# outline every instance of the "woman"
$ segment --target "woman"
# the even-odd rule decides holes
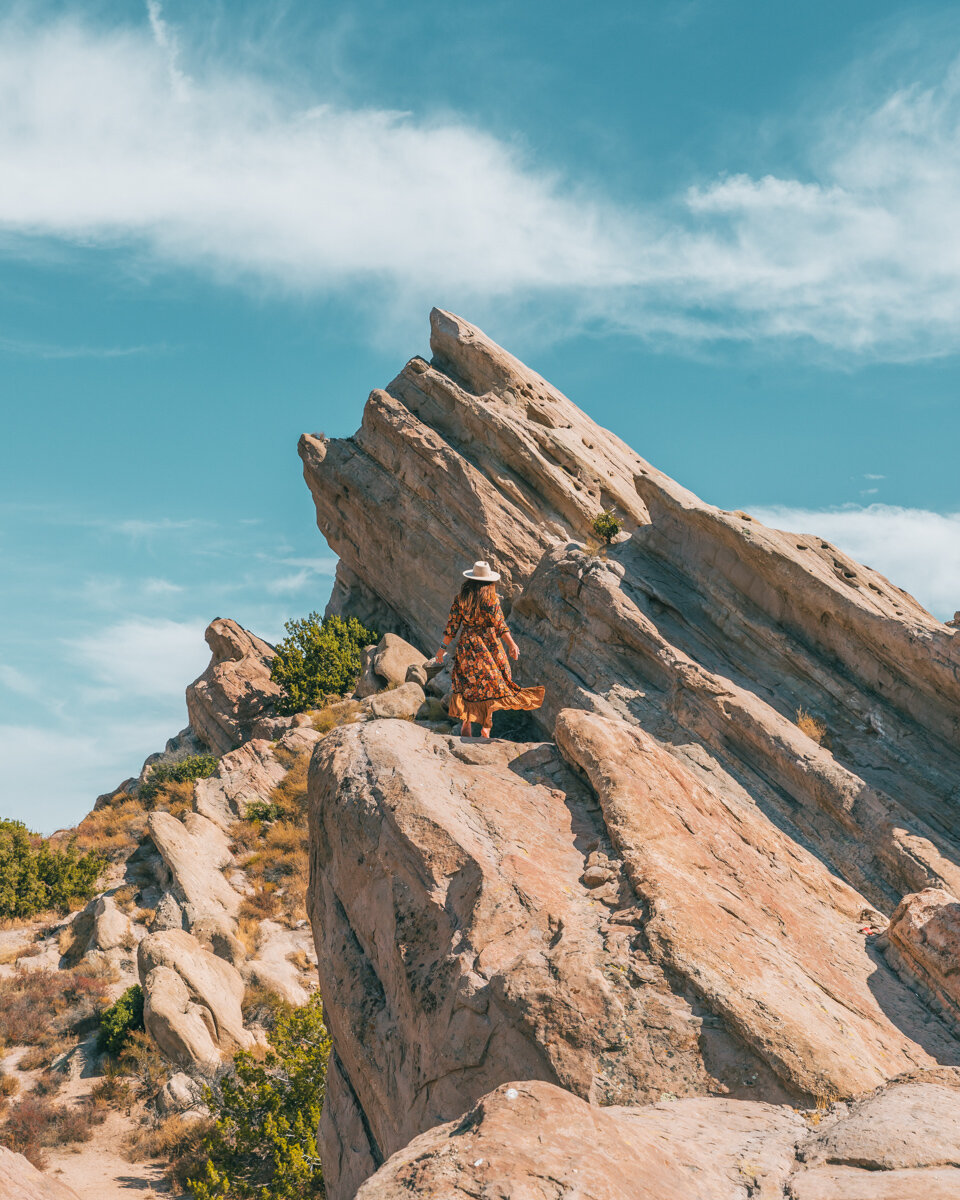
[[[519,656],[519,650],[505,623],[495,586],[500,577],[485,561],[477,561],[471,569],[463,572],[466,581],[454,601],[436,661],[442,663],[446,648],[462,625],[452,672],[452,696],[449,706],[449,715],[462,721],[461,732],[463,736],[471,737],[473,721],[480,724],[482,737],[490,738],[493,712],[498,709],[534,709],[540,707],[544,698],[544,687],[522,688],[512,681],[509,663],[500,639],[505,641],[510,655],[515,661]]]

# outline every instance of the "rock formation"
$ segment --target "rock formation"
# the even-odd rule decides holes
[[[429,651],[437,642],[464,565],[484,556],[502,575],[503,606],[521,650],[520,681],[546,683],[548,701],[535,718],[554,742],[469,744],[405,722],[380,721],[328,735],[311,763],[312,917],[334,1050],[321,1133],[329,1196],[346,1200],[376,1168],[364,1197],[422,1181],[424,1194],[481,1194],[487,1174],[446,1174],[450,1142],[490,1123],[522,1180],[545,1169],[523,1118],[509,1119],[504,1084],[556,1114],[536,1129],[547,1139],[596,1121],[599,1142],[625,1137],[617,1121],[573,1115],[578,1106],[621,1106],[672,1129],[655,1102],[673,1096],[710,1129],[735,1112],[778,1165],[761,1191],[716,1191],[717,1195],[880,1197],[955,1187],[956,1160],[920,1154],[895,1164],[815,1147],[782,1105],[829,1104],[831,1122],[858,1112],[862,1127],[882,1129],[902,1077],[955,1088],[960,1064],[955,979],[947,979],[960,887],[960,641],[904,592],[815,536],[784,533],[701,502],[584,415],[565,397],[459,317],[433,311],[430,363],[415,357],[385,390],[371,393],[357,435],[338,442],[304,434],[299,448],[321,531],[341,559],[328,611],[349,614]],[[678,1181],[708,1159],[719,1180],[730,1162],[713,1159],[690,1132],[690,1149],[648,1194],[685,1195]],[[592,534],[593,519],[612,506],[624,530],[607,549]],[[730,1108],[745,1098],[778,1106],[769,1140],[764,1103]],[[407,679],[443,694],[415,662]],[[628,1195],[611,1175],[596,1196]],[[873,1095],[872,1106],[848,1110],[842,1101]]]
[[[485,1097],[462,1118],[434,1128],[414,1139],[357,1192],[357,1200],[470,1200],[478,1196],[584,1196],[626,1200],[748,1200],[752,1197],[812,1200],[953,1200],[960,1192],[960,1092],[935,1081],[906,1081],[812,1125],[791,1109],[761,1103],[724,1100],[682,1099],[642,1107],[595,1107],[548,1083],[524,1081],[503,1085]]]
[[[281,693],[279,686],[270,680],[270,665],[275,653],[271,646],[229,619],[217,619],[207,628],[205,636],[212,653],[211,662],[205,672],[186,689],[187,709],[191,728],[196,737],[215,754],[223,754],[235,748],[252,736],[256,722],[272,716],[272,706]]]

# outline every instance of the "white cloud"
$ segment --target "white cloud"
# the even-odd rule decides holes
[[[74,662],[88,671],[93,680],[108,690],[101,698],[112,689],[118,697],[149,697],[165,699],[183,695],[185,685],[202,672],[210,657],[203,636],[205,623],[162,619],[130,618],[83,637],[66,641],[67,650]]]
[[[875,503],[864,507],[852,506],[823,510],[771,506],[749,508],[750,513],[766,524],[793,532],[813,533],[825,538],[860,562],[873,568],[913,595],[938,618],[949,619],[960,607],[960,513],[942,513]]]
[[[29,827],[43,833],[76,824],[91,809],[96,796],[138,772],[147,755],[163,748],[168,737],[177,731],[175,714],[139,721],[112,721],[80,734],[58,723],[47,725],[0,724],[0,761],[4,763],[2,792],[0,796],[0,816],[23,820]]]
[[[960,205],[960,60],[904,87],[874,80],[874,98],[828,115],[809,104],[807,167],[795,177],[739,174],[700,182],[652,207],[615,205],[529,163],[513,147],[464,121],[431,119],[374,108],[346,109],[291,95],[228,64],[183,72],[179,45],[156,0],[142,28],[109,31],[71,21],[0,24],[0,161],[0,228],[24,250],[38,239],[126,247],[162,263],[187,264],[225,279],[254,278],[306,290],[342,289],[461,301],[553,299],[569,320],[594,320],[657,339],[785,339],[874,356],[907,359],[960,350],[960,247],[953,218]]]

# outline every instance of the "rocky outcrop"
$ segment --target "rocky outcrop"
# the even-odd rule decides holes
[[[300,451],[321,530],[342,561],[330,611],[376,613],[380,629],[394,628],[419,645],[436,644],[462,569],[482,553],[503,575],[504,608],[521,650],[521,680],[547,684],[547,701],[539,716],[548,732],[561,707],[590,709],[635,722],[727,795],[762,808],[888,915],[904,894],[932,886],[958,892],[960,805],[960,640],[905,593],[819,538],[770,530],[744,513],[723,511],[702,502],[589,419],[572,402],[466,322],[437,310],[431,315],[433,360],[413,359],[387,388],[371,393],[358,434],[344,441],[302,437]],[[604,506],[615,506],[628,537],[605,552],[590,547],[592,520]],[[797,709],[812,711],[825,723],[830,745],[813,742],[796,725]],[[416,578],[402,566],[417,561]]]
[[[65,1183],[52,1176],[41,1173],[23,1156],[0,1145],[0,1200],[79,1200],[76,1192]]]
[[[412,1194],[427,1200],[470,1200],[478,1196],[585,1196],[624,1200],[751,1200],[913,1200],[951,1200],[960,1193],[960,1097],[954,1088],[920,1081],[895,1085],[853,1107],[825,1115],[813,1128],[791,1109],[766,1104],[715,1099],[687,1099],[646,1106],[597,1108],[548,1083],[522,1082],[500,1086],[461,1119],[433,1128],[395,1155],[357,1191],[357,1200],[404,1200]]]
[[[151,813],[148,822],[148,832],[170,874],[170,888],[182,911],[187,929],[202,918],[218,923],[226,930],[230,929],[238,913],[241,897],[224,876],[222,869],[234,863],[228,840],[221,827],[199,813],[187,812],[182,820],[161,809]]]
[[[144,1023],[147,1031],[164,1054],[174,1063],[211,1072],[219,1067],[223,1055],[251,1046],[253,1039],[243,1025],[241,1006],[244,990],[243,979],[235,967],[204,948],[196,938],[181,929],[148,934],[139,944],[137,966],[145,996]]]
[[[257,722],[272,715],[274,705],[282,690],[270,679],[271,661],[275,657],[273,647],[243,628],[233,620],[218,618],[209,625],[204,635],[212,653],[211,661],[204,673],[187,688],[186,697],[190,726],[196,736],[213,754],[223,754],[235,748],[252,736]]]
[[[909,980],[917,979],[951,1018],[960,1019],[960,902],[952,895],[940,889],[927,889],[922,892],[905,897],[893,914],[883,942],[888,957]]]
[[[946,978],[956,915],[942,895],[960,895],[960,641],[901,590],[819,538],[767,529],[748,515],[709,506],[651,466],[526,367],[458,317],[433,311],[430,363],[415,357],[386,389],[371,393],[358,434],[343,441],[304,435],[299,448],[321,531],[341,559],[328,611],[350,614],[419,646],[436,645],[464,566],[483,556],[501,573],[504,608],[520,650],[520,682],[546,684],[548,700],[535,717],[557,744],[483,745],[433,735],[407,722],[376,721],[328,736],[311,763],[312,908],[321,982],[334,1043],[322,1132],[329,1195],[345,1198],[391,1154],[494,1092],[491,1112],[507,1114],[500,1090],[509,1079],[564,1089],[564,1104],[648,1105],[668,1094],[723,1117],[729,1097],[781,1104],[891,1094],[895,1077],[960,1062],[952,979]],[[869,1171],[853,1151],[818,1150],[808,1136],[793,1143],[783,1179],[756,1195],[885,1197],[878,1175],[923,1170],[923,1194],[934,1194],[957,1164],[933,1159]],[[591,525],[604,507],[615,509],[623,529],[610,547],[599,546]],[[441,699],[450,681],[412,662],[404,679]],[[427,1180],[433,1150],[411,1151],[401,1178]],[[528,1126],[512,1124],[520,1180]],[[530,1179],[543,1168],[530,1141]],[[596,1195],[620,1195],[612,1175]],[[884,1128],[883,1110],[872,1107],[868,1121]],[[462,1185],[481,1194],[481,1173]],[[448,1135],[467,1136],[473,1117]]]
[[[557,721],[557,747],[544,743],[474,742],[438,737],[409,722],[380,721],[336,731],[321,742],[311,763],[312,917],[317,942],[321,990],[336,1052],[321,1129],[330,1196],[342,1196],[415,1136],[462,1113],[483,1094],[511,1079],[544,1080],[598,1105],[653,1102],[663,1097],[720,1094],[779,1102],[863,1094],[902,1073],[960,1059],[960,1042],[869,945],[860,929],[870,905],[756,808],[734,803],[700,783],[680,762],[634,725],[570,710]]]
[[[267,800],[272,789],[286,776],[287,768],[277,757],[270,742],[256,738],[223,755],[215,772],[210,777],[198,780],[195,786],[194,810],[226,831],[234,821],[244,816],[248,805],[253,802]]]

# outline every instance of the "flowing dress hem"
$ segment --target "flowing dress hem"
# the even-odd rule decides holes
[[[488,728],[492,721],[493,713],[498,710],[531,710],[539,708],[543,703],[546,688],[542,686],[523,688],[516,688],[499,696],[480,700],[466,700],[459,692],[453,692],[448,708],[448,713],[451,718],[480,724],[482,728]]]

